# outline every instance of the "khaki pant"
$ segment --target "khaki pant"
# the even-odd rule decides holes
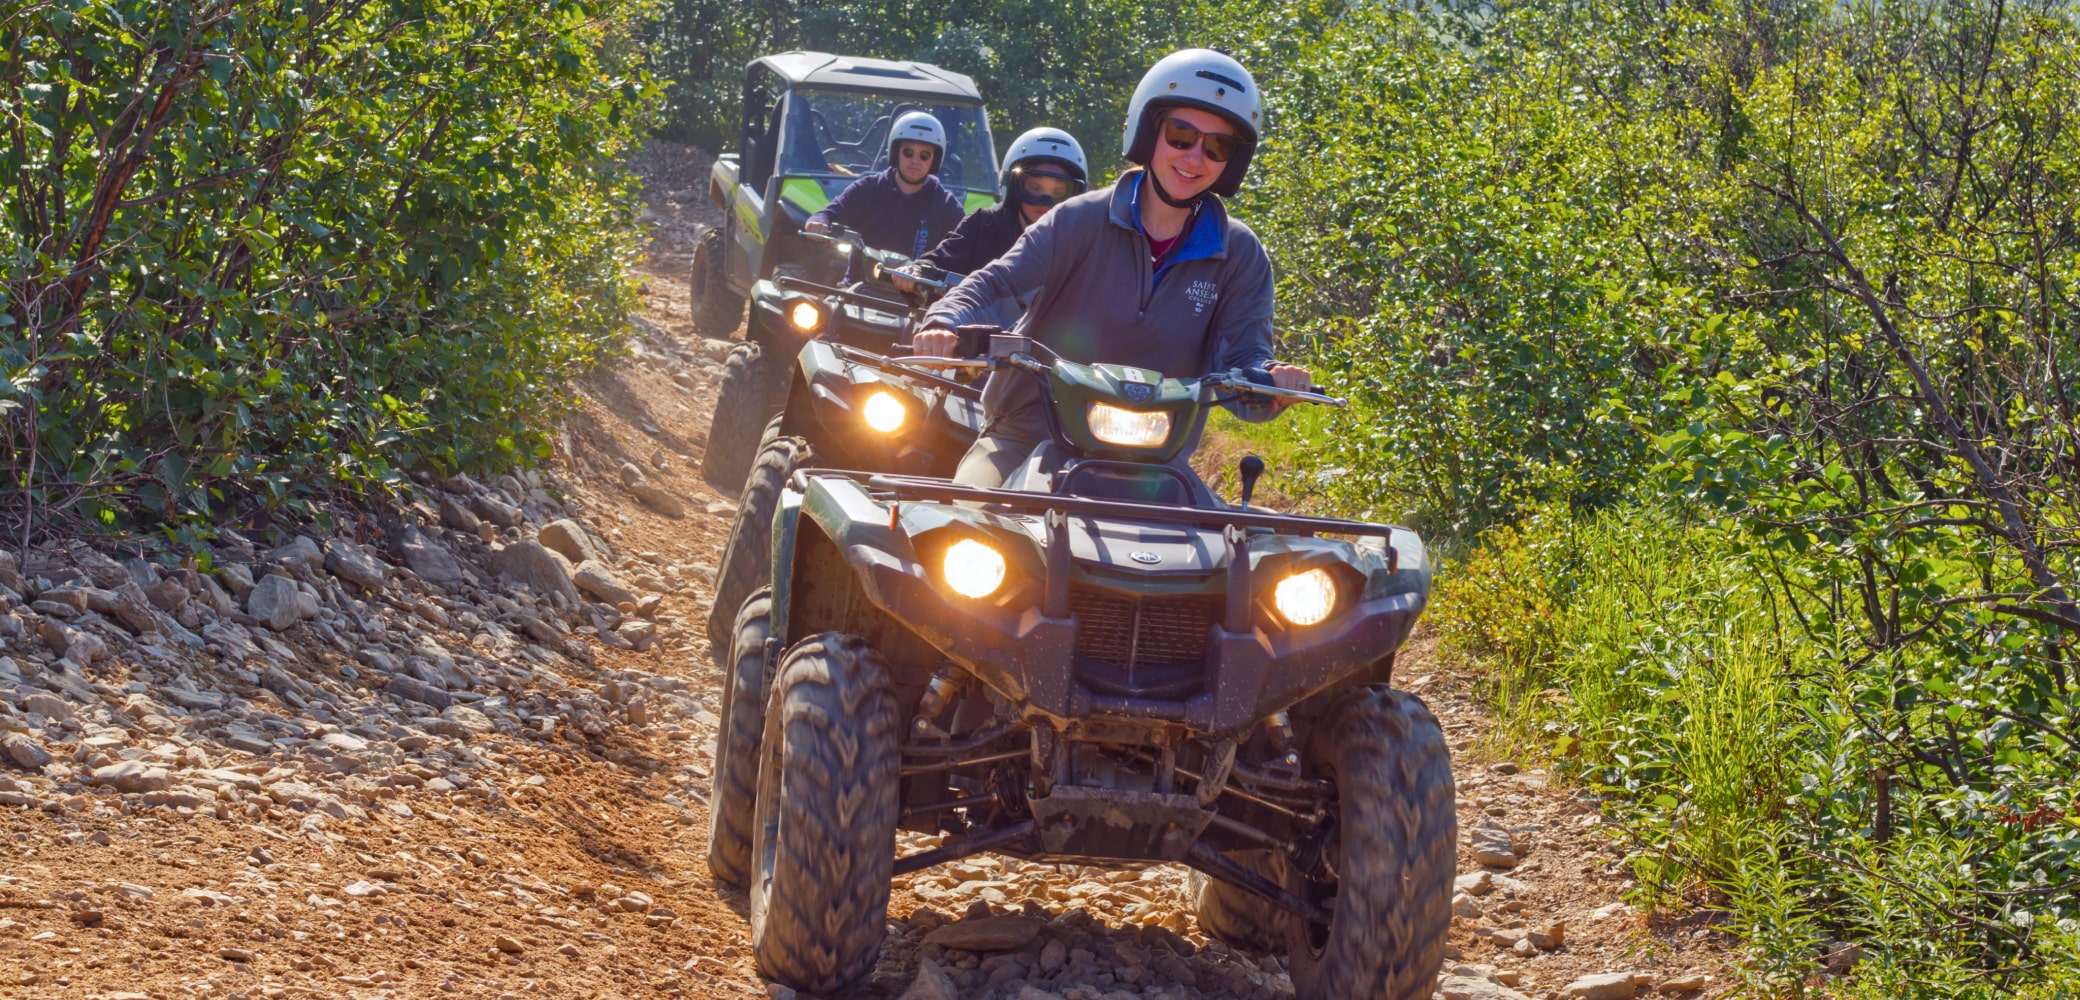
[[[954,476],[955,482],[965,485],[988,488],[1000,488],[1007,477],[1028,458],[1043,438],[1018,429],[994,425],[982,434],[960,461]]]

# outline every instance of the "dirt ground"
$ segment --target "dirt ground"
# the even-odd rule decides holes
[[[629,354],[577,386],[585,405],[569,422],[550,472],[559,505],[624,555],[623,572],[669,566],[674,579],[649,610],[663,637],[644,652],[578,629],[585,656],[559,660],[552,677],[614,709],[608,722],[579,733],[577,707],[491,727],[445,752],[469,763],[470,787],[418,773],[429,748],[409,735],[365,773],[414,774],[364,789],[363,808],[301,809],[280,794],[157,799],[67,778],[26,777],[0,823],[0,997],[481,997],[786,996],[759,978],[750,962],[744,898],[713,883],[703,862],[718,677],[702,636],[708,588],[735,506],[698,479],[720,345],[695,336],[687,319],[686,272],[694,234],[715,216],[701,199],[706,163],[689,150],[655,146],[645,158],[654,249],[642,268],[646,325]],[[1398,667],[1403,686],[1429,700],[1458,756],[1461,889],[1441,996],[1619,996],[1568,989],[1584,976],[1632,974],[1639,994],[1716,995],[1730,990],[1732,953],[1703,916],[1639,913],[1628,907],[1621,841],[1590,800],[1537,769],[1478,757],[1488,720],[1423,636]],[[930,960],[958,996],[1276,997],[1291,990],[1277,961],[1209,944],[1190,920],[1181,868],[1115,873],[984,856],[900,880],[891,908],[891,937],[882,963],[854,997],[893,997],[912,989],[920,959]],[[310,765],[299,746],[239,747],[149,726],[128,735],[41,737],[63,766],[132,747],[237,788]],[[1028,955],[1010,962],[925,941],[938,926],[988,914],[1031,914],[1047,928]],[[336,672],[342,657],[308,624],[279,633],[297,662]],[[624,464],[685,501],[684,517],[666,517],[623,490]],[[1091,971],[1083,982],[1033,985],[1047,960],[1046,939]],[[118,695],[131,667],[118,648],[85,675]],[[643,677],[653,708],[630,708],[628,677]],[[1507,850],[1511,865],[1482,865],[1480,850]],[[471,643],[468,624],[426,630]]]

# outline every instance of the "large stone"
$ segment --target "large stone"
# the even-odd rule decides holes
[[[385,690],[402,698],[430,706],[437,710],[447,709],[454,701],[447,691],[409,675],[397,674],[391,676],[385,686]]]
[[[628,487],[630,493],[646,506],[663,516],[673,519],[679,519],[685,516],[684,503],[678,497],[663,489],[647,482],[638,482]]]
[[[316,542],[308,537],[299,535],[270,551],[265,557],[265,562],[293,570],[298,568],[318,566],[324,557]]]
[[[1439,983],[1439,991],[1443,1000],[1530,1000],[1526,995],[1487,979],[1447,974]]]
[[[564,557],[534,540],[527,540],[503,547],[495,551],[491,558],[493,569],[527,586],[533,593],[545,597],[561,593],[569,603],[576,604],[581,598],[573,582],[571,565]]]
[[[574,564],[601,560],[603,555],[581,525],[574,520],[566,518],[550,522],[542,527],[536,537],[540,543],[564,556]]]
[[[152,606],[170,614],[177,613],[193,596],[193,592],[185,581],[179,578],[169,577],[146,589],[146,597]]]
[[[242,601],[255,586],[256,582],[249,567],[240,563],[228,563],[220,566],[218,570],[219,579],[235,599]]]
[[[246,597],[246,611],[271,629],[281,631],[294,625],[301,620],[299,604],[301,593],[291,578],[276,574],[271,574],[258,581]]]
[[[24,770],[39,771],[52,762],[52,755],[31,739],[21,733],[9,733],[0,737],[0,750],[10,764]]]
[[[460,565],[446,547],[414,527],[408,527],[406,531],[402,548],[404,563],[422,579],[436,583],[458,583],[463,577]]]
[[[117,589],[89,588],[85,590],[89,608],[114,620],[134,634],[156,630],[156,622],[150,600],[134,581],[125,580]]]
[[[1631,973],[1606,973],[1580,977],[1562,989],[1562,995],[1575,1000],[1631,1000],[1637,989]]]
[[[50,619],[44,619],[39,626],[39,636],[51,650],[67,661],[81,665],[91,664],[107,653],[107,645],[102,639],[90,632],[79,630]]]
[[[442,496],[438,503],[440,522],[446,527],[474,535],[478,533],[481,522],[480,518],[461,503],[452,497]]]
[[[329,540],[325,548],[324,567],[335,576],[368,591],[380,590],[388,578],[388,567],[368,549],[348,539],[336,538]]]
[[[24,594],[27,588],[26,582],[20,574],[13,552],[5,549],[0,549],[0,585],[19,594]]]
[[[90,785],[114,787],[119,792],[131,793],[163,790],[171,785],[171,777],[165,769],[149,765],[141,760],[128,760],[94,769],[90,777]]]
[[[898,1000],[960,1000],[960,991],[947,974],[929,958],[919,959],[917,975],[909,987],[904,992]]]
[[[1468,831],[1468,841],[1474,850],[1476,860],[1481,864],[1507,869],[1515,867],[1519,862],[1510,833],[1505,829],[1491,825],[1481,825]]]
[[[1035,918],[1020,916],[992,916],[975,919],[968,919],[945,925],[930,932],[925,939],[926,944],[937,944],[949,949],[979,952],[1010,951],[1022,948],[1038,935],[1043,925]]]
[[[624,603],[634,604],[639,595],[616,577],[611,568],[600,562],[586,562],[575,569],[572,579],[577,588],[616,608]]]
[[[489,718],[479,711],[467,705],[455,704],[441,711],[441,719],[459,724],[474,732],[483,733],[492,731],[493,726]]]
[[[470,501],[471,509],[481,518],[501,527],[518,527],[522,522],[522,514],[518,508],[497,499],[487,494],[481,493],[472,497]]]

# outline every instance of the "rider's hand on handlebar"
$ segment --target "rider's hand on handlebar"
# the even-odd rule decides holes
[[[931,328],[915,332],[911,338],[911,353],[916,356],[941,357],[952,356],[958,348],[959,338],[954,331],[942,328]]]
[[[1314,391],[1311,374],[1308,370],[1297,366],[1280,362],[1274,362],[1266,367],[1272,377],[1275,387],[1295,391]],[[1296,401],[1289,399],[1275,400],[1275,409],[1281,410]]]
[[[804,232],[810,233],[823,234],[830,232],[830,225],[822,220],[812,219],[805,222],[802,228]]]
[[[885,273],[892,284],[900,291],[906,293],[914,293],[919,289],[917,283],[906,276],[903,270],[891,270]]]

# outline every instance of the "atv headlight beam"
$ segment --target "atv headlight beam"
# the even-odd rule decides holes
[[[823,325],[825,317],[824,309],[813,301],[806,299],[797,299],[787,305],[786,312],[789,324],[801,333],[814,333]]]
[[[1338,596],[1335,580],[1327,570],[1316,568],[1295,573],[1279,581],[1273,592],[1274,604],[1281,615],[1292,625],[1303,627],[1315,625],[1327,619],[1335,609]]]
[[[900,429],[907,421],[908,408],[889,390],[876,390],[869,394],[862,404],[862,418],[869,428],[881,433],[892,433]]]
[[[975,599],[987,598],[1001,587],[1006,575],[1006,563],[1003,555],[987,544],[973,539],[961,539],[948,548],[942,564],[942,576],[949,588],[964,597]]]
[[[1100,402],[1090,402],[1087,412],[1087,424],[1093,436],[1104,443],[1125,447],[1158,447],[1169,437],[1173,417],[1169,411],[1135,411]]]

